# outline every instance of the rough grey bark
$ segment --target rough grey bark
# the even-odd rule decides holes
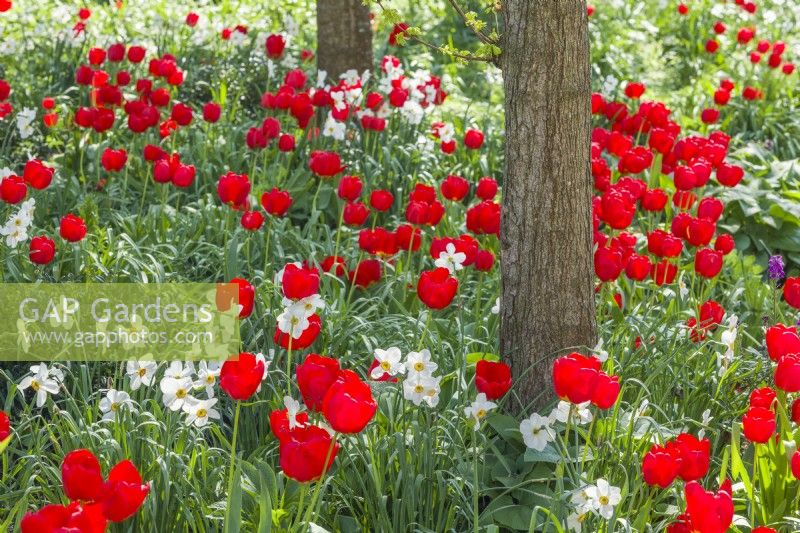
[[[551,378],[552,360],[572,347],[594,346],[596,331],[593,280],[590,159],[591,97],[588,26],[585,0],[504,0],[503,66],[505,96],[506,155],[501,230],[502,283],[501,354],[511,366],[520,402],[515,409],[540,408],[554,398]]]
[[[365,70],[373,70],[372,36],[369,7],[364,5],[361,0],[317,0],[317,63],[318,69],[327,71],[329,80],[335,83],[339,75],[351,69],[356,69],[360,74]]]

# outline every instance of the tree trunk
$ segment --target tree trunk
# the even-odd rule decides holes
[[[362,0],[317,0],[317,69],[326,71],[331,84],[335,84],[341,74],[351,69],[356,69],[360,75],[365,70],[373,70],[372,32],[370,22],[370,11],[368,6],[363,5]]]
[[[585,0],[505,0],[502,67],[504,76],[506,147],[501,233],[502,281],[501,354],[512,367],[519,403],[511,407],[518,411],[541,408],[553,399],[552,360],[572,348],[594,346],[596,332],[593,271],[590,161],[591,95],[588,26]]]

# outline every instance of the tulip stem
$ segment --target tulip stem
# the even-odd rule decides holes
[[[424,328],[420,338],[419,347],[418,345],[417,351],[422,349],[425,341],[426,335],[430,325],[432,313],[431,310],[428,310],[427,316]]]
[[[479,486],[478,463],[478,458],[477,431],[472,432],[476,438],[473,444],[474,457],[473,466],[473,512],[474,532],[479,533]]]
[[[239,418],[241,406],[241,402],[237,400],[235,409],[233,430],[231,444],[231,451],[228,481],[228,499],[226,507],[226,526],[230,520],[229,514],[230,510],[231,498],[233,491],[234,476],[235,472],[236,452],[236,447],[238,431]]]
[[[323,467],[322,472],[313,493],[312,498],[304,515],[302,523],[308,523],[311,519],[324,482],[324,478],[328,471],[330,466],[331,457],[336,443],[336,435],[334,434],[331,438],[331,443],[328,449]]]
[[[292,343],[293,339],[292,334],[292,329],[290,329],[289,336],[287,355],[287,365],[286,369],[287,377],[287,391],[286,395],[291,397],[291,374],[292,352]]]

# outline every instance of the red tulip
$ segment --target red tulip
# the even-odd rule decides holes
[[[321,330],[321,321],[319,316],[315,314],[309,317],[309,326],[304,330],[299,338],[293,338],[287,333],[285,333],[276,327],[276,330],[273,339],[275,343],[285,349],[289,349],[290,341],[292,350],[301,350],[307,348],[315,341]]]
[[[223,364],[220,373],[220,386],[232,398],[236,400],[247,400],[256,392],[262,381],[264,374],[264,362],[259,360],[251,353],[243,352],[226,360]]]
[[[384,190],[373,190],[370,196],[370,206],[377,211],[384,212],[391,208],[394,200],[394,197],[390,191]]]
[[[311,152],[309,162],[309,167],[312,172],[318,176],[323,177],[331,177],[343,171],[345,168],[342,164],[339,154],[335,152],[315,150]]]
[[[62,238],[70,242],[77,242],[81,240],[86,236],[87,228],[83,220],[79,217],[70,213],[63,217],[60,222],[60,234]]]
[[[23,178],[26,183],[36,189],[42,190],[48,187],[52,180],[54,173],[54,169],[46,166],[40,160],[32,159],[27,162],[24,168],[23,174]]]
[[[320,264],[320,266],[324,272],[328,273],[329,272],[333,273],[335,276],[340,277],[347,272],[346,262],[344,258],[340,256],[327,256]]]
[[[242,227],[248,230],[253,231],[260,229],[264,221],[264,215],[259,211],[247,211],[242,215],[241,222]]]
[[[430,271],[426,271],[421,274],[417,288],[417,294],[421,301],[427,306],[432,309],[444,309],[451,303],[458,289],[458,280],[451,276],[448,269],[440,267]]]
[[[667,202],[668,198],[667,194],[662,189],[648,189],[643,196],[641,202],[641,206],[645,211],[658,212],[663,210]]]
[[[476,190],[476,195],[480,198],[484,200],[493,200],[496,195],[498,190],[498,186],[497,181],[490,177],[482,177],[479,181]]]
[[[716,493],[705,491],[698,482],[693,481],[686,484],[685,488],[686,510],[691,527],[690,531],[695,531],[705,533],[723,533],[727,531],[733,519],[734,507],[730,491],[722,488]]]
[[[602,370],[600,361],[595,356],[584,356],[578,353],[572,353],[555,360],[552,371],[553,383],[557,396],[563,399],[568,399],[571,403],[578,404],[590,401],[592,399],[597,382],[597,377]]]
[[[767,409],[772,409],[772,405],[776,397],[776,393],[771,387],[765,387],[753,390],[750,395],[749,400],[750,407],[759,407]]]
[[[666,284],[672,284],[677,274],[677,266],[665,259],[660,262],[652,265],[651,272],[651,277],[656,284],[660,286]]]
[[[203,117],[204,121],[211,123],[216,123],[219,119],[221,115],[221,106],[217,103],[213,102],[209,102],[204,105],[202,109]]]
[[[467,210],[466,223],[468,230],[476,235],[487,234],[494,234],[499,236],[501,213],[501,205],[493,201],[485,200],[480,203],[472,207]]]
[[[448,175],[446,179],[442,181],[440,188],[443,197],[452,201],[461,201],[466,196],[469,191],[470,186],[466,179],[455,175]]]
[[[715,241],[714,249],[720,252],[724,255],[728,254],[735,249],[735,241],[733,237],[729,234],[720,234]]]
[[[45,236],[36,236],[31,239],[30,244],[30,250],[29,257],[32,263],[43,265],[48,264],[52,261],[55,254],[55,242],[51,239]]]
[[[101,156],[101,163],[105,170],[109,172],[118,172],[123,168],[127,161],[127,153],[124,149],[114,150],[106,147]]]
[[[465,146],[469,149],[479,149],[482,145],[484,141],[484,134],[480,131],[476,129],[468,129],[465,133],[464,142]]]
[[[722,264],[723,256],[721,252],[708,248],[703,248],[705,249],[698,250],[695,257],[695,271],[701,276],[707,278],[712,278],[718,275],[722,268]]]
[[[323,408],[323,401],[329,389],[339,376],[340,368],[338,360],[312,353],[307,355],[303,363],[296,367],[297,384],[305,404],[309,409],[320,412]]]
[[[652,266],[650,259],[647,256],[634,254],[629,258],[625,268],[626,276],[632,280],[639,281],[643,281],[649,277]]]
[[[109,473],[108,480],[103,489],[103,493],[101,497],[103,513],[107,519],[113,522],[121,522],[131,517],[138,511],[149,492],[150,488],[149,484],[143,484],[140,473],[131,461],[125,460],[115,465]]]
[[[800,353],[791,353],[782,356],[779,360],[775,372],[775,385],[779,388],[787,392],[800,392]]]
[[[346,204],[342,214],[344,223],[349,226],[356,227],[362,226],[369,216],[370,212],[369,208],[363,202],[352,202]]]
[[[645,86],[643,83],[635,82],[629,82],[625,88],[625,95],[633,99],[638,99],[644,94],[645,90]]]
[[[343,176],[339,182],[337,193],[340,198],[348,202],[353,202],[358,199],[361,194],[363,187],[363,183],[358,176],[349,176]]]
[[[61,532],[102,533],[106,531],[107,523],[101,504],[85,504],[75,501],[68,506],[58,505],[48,505],[35,512],[28,512],[20,522],[21,533],[50,533]]]
[[[785,355],[792,353],[800,353],[800,339],[796,326],[786,326],[782,324],[778,324],[766,330],[766,344],[769,357],[774,361],[779,361]]]
[[[487,399],[492,400],[498,399],[504,396],[511,387],[512,383],[511,371],[509,366],[502,362],[493,362],[481,359],[477,362],[476,367],[475,385],[478,392],[486,394]]]
[[[673,440],[667,443],[667,447],[671,449],[677,450],[681,458],[680,468],[678,474],[683,481],[693,481],[701,478],[705,476],[709,469],[710,463],[710,442],[707,438],[699,439],[690,434],[682,433]]]
[[[103,478],[99,461],[93,453],[85,449],[79,449],[68,453],[63,459],[61,467],[63,485],[66,496],[71,500],[94,501],[101,493],[103,482]]]
[[[290,439],[290,427],[287,408],[280,410],[273,410],[270,415],[270,427],[273,433],[280,442]],[[309,421],[308,413],[304,412],[300,412],[296,414],[296,421],[299,426],[305,426]]]
[[[322,408],[323,415],[334,430],[341,433],[360,433],[374,416],[377,410],[377,404],[373,398],[369,385],[365,383],[353,372],[349,370],[342,370],[328,389],[323,399]]]
[[[595,273],[600,280],[605,282],[617,279],[625,267],[623,260],[622,253],[618,250],[614,250],[600,246],[594,253],[594,269]]]
[[[281,217],[285,216],[292,203],[292,198],[288,192],[274,188],[270,191],[264,192],[261,198],[262,205],[266,212],[273,216]]]
[[[642,468],[643,477],[646,483],[652,486],[658,486],[663,489],[669,486],[675,479],[678,475],[681,462],[681,458],[677,449],[653,445],[643,459]]]
[[[768,442],[775,432],[776,426],[775,415],[773,411],[760,407],[750,407],[742,418],[743,430],[744,436],[749,440],[756,443],[764,443]],[[797,390],[800,390],[799,386]]]
[[[800,309],[800,277],[787,277],[784,284],[783,293],[784,298],[790,306],[796,309]]]
[[[267,56],[273,59],[279,59],[283,54],[286,44],[285,38],[279,34],[272,34],[267,37],[265,44]]]
[[[717,179],[721,185],[729,187],[735,187],[742,179],[744,175],[744,170],[738,166],[724,163],[717,167]]]
[[[479,250],[475,258],[474,265],[476,270],[483,272],[490,272],[494,264],[495,258],[494,254],[488,250]]]
[[[6,440],[9,436],[11,432],[10,421],[8,415],[4,411],[0,410],[0,442]]]
[[[791,470],[793,475],[796,479],[800,479],[800,451],[795,451],[791,459]]]
[[[380,280],[382,272],[381,262],[376,259],[366,259],[359,262],[355,269],[349,272],[348,275],[349,281],[356,286],[364,289],[368,287],[372,284]]]
[[[591,400],[592,404],[603,410],[608,409],[614,405],[618,398],[620,390],[619,380],[618,376],[609,376],[603,372],[599,372],[597,376]]]
[[[27,186],[22,178],[14,175],[11,175],[4,178],[0,182],[0,199],[6,203],[11,204],[16,204],[24,200],[27,194]]]
[[[238,285],[238,303],[241,309],[240,308],[239,318],[246,318],[251,315],[254,307],[255,291],[253,285],[243,278],[232,278],[229,283]],[[228,309],[225,307],[220,307],[223,311]]]
[[[285,297],[296,300],[319,293],[319,271],[314,267],[298,266],[294,264],[290,263],[285,266],[281,281],[283,292]]]
[[[220,178],[218,182],[217,189],[219,197],[223,204],[229,205],[236,209],[240,209],[246,206],[247,199],[251,186],[248,176],[244,174],[239,175],[229,171],[229,172]]]
[[[318,479],[329,469],[339,450],[339,446],[325,429],[314,425],[307,425],[291,430],[287,439],[281,441],[279,451],[281,468],[286,476],[301,483],[309,482]]]

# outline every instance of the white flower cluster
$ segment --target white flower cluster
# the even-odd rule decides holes
[[[409,352],[404,362],[401,351],[398,347],[391,347],[385,350],[377,348],[374,352],[376,363],[370,374],[371,379],[379,379],[385,375],[393,377],[406,374],[403,384],[403,394],[405,399],[412,402],[416,406],[420,406],[423,402],[430,407],[435,407],[439,403],[440,385],[441,377],[432,375],[438,368],[436,363],[431,360],[431,353],[426,348],[418,352]]]
[[[36,405],[40,408],[45,404],[48,394],[57,394],[59,390],[59,385],[63,383],[64,379],[64,375],[62,371],[55,368],[49,369],[45,363],[41,363],[30,367],[31,376],[24,377],[19,386],[19,390],[23,391],[29,388],[34,391],[36,399]]]
[[[567,521],[568,529],[581,533],[583,528],[583,523],[590,514],[596,514],[607,520],[613,516],[614,512],[614,507],[620,503],[621,499],[621,488],[610,485],[608,481],[599,477],[594,485],[589,485],[578,491],[572,495],[571,501],[576,508],[575,512],[569,515]]]
[[[32,124],[36,117],[36,110],[31,108],[26,107],[16,115],[16,124],[21,138],[26,139],[34,133],[34,129]]]
[[[591,402],[576,404],[561,400],[548,417],[535,413],[520,423],[520,431],[527,447],[539,451],[544,450],[548,443],[555,440],[556,433],[552,426],[557,422],[583,425],[592,421],[593,416],[589,407]]]
[[[20,243],[25,241],[29,238],[28,231],[32,224],[35,208],[35,200],[31,198],[22,203],[19,210],[11,216],[7,222],[0,229],[0,235],[5,236],[6,245],[13,249]]]

